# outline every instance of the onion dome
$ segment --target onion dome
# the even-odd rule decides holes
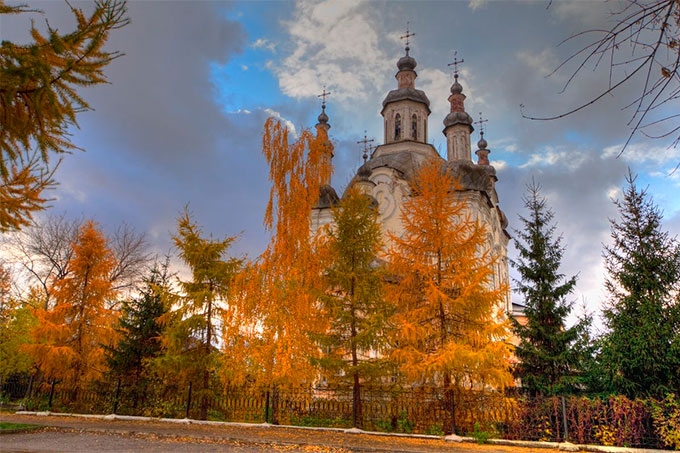
[[[483,135],[483,131],[479,134],[481,134],[481,137],[477,144],[478,148],[478,149],[483,150],[487,148],[488,144],[486,140],[484,139]]]
[[[326,128],[327,130],[331,127],[328,123],[329,118],[325,111],[325,104],[322,104],[322,111],[320,114],[319,113],[317,126],[321,126]]]
[[[489,156],[490,152],[487,148],[488,144],[484,138],[484,134],[483,129],[480,133],[480,139],[477,144],[478,150],[474,152],[478,157],[478,165],[490,165]]]
[[[445,128],[451,126],[458,124],[465,124],[471,126],[473,122],[472,117],[466,112],[455,111],[457,112],[450,112],[445,118],[443,122]]]
[[[417,65],[417,63],[415,59],[409,55],[409,48],[407,45],[406,49],[406,55],[400,58],[397,63],[397,66],[400,71],[414,71]]]
[[[327,184],[320,187],[319,198],[314,208],[319,209],[323,209],[332,207],[338,204],[340,200],[335,189],[331,186]]]
[[[454,84],[453,83],[449,91],[453,94],[461,94],[463,90],[462,86],[458,81],[456,76]]]
[[[372,171],[369,165],[365,164],[359,168],[357,172],[357,176],[362,179],[368,179],[372,173]]]
[[[462,92],[463,90],[462,86],[458,81],[458,76],[457,72],[454,76],[454,82],[451,88],[451,95],[449,96],[449,100],[451,107],[451,111],[445,118],[443,122],[445,128],[458,124],[463,124],[468,125],[472,130],[473,119],[465,110],[464,105],[464,101],[466,97]]]

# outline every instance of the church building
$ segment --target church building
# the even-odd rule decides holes
[[[438,159],[446,170],[452,172],[461,185],[455,193],[457,201],[464,204],[472,220],[476,220],[487,227],[487,246],[498,258],[492,284],[496,288],[502,285],[510,288],[507,258],[507,246],[509,239],[507,218],[500,208],[495,185],[497,180],[495,168],[489,163],[489,150],[482,133],[475,152],[476,162],[472,161],[471,136],[474,130],[472,117],[465,111],[465,96],[456,71],[449,95],[450,111],[443,120],[443,133],[446,138],[447,149],[446,158],[441,157],[433,145],[428,142],[430,107],[428,96],[416,87],[416,60],[409,54],[408,42],[403,56],[397,61],[397,87],[389,92],[383,100],[381,114],[384,120],[384,132],[383,143],[375,148],[370,156],[364,155],[365,161],[349,184],[358,186],[377,201],[384,239],[388,238],[387,231],[399,236],[403,230],[401,214],[403,202],[411,196],[410,181],[421,164],[431,158]],[[313,210],[311,218],[313,231],[332,221],[331,207],[340,200],[335,190],[329,185],[322,187],[319,201]],[[316,127],[330,128],[324,102]],[[513,311],[508,290],[505,309],[509,313]]]

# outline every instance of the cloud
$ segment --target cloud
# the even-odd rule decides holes
[[[488,0],[470,0],[468,4],[468,6],[471,10],[475,11],[482,8],[487,6],[488,4]]]
[[[274,67],[282,92],[293,98],[316,97],[326,85],[331,92],[334,100],[342,101],[365,97],[367,93],[384,83],[382,75],[388,61],[378,46],[378,37],[376,27],[363,7],[367,3],[359,0],[340,2],[328,0],[323,2],[302,1],[297,3],[292,19],[285,22],[285,26],[295,46],[290,54]]]
[[[490,163],[497,171],[502,171],[507,168],[508,168],[508,166],[507,162],[500,160],[491,160]]]
[[[283,117],[281,113],[268,108],[264,109],[264,111],[266,114],[279,120],[283,123],[294,137],[298,136],[295,126],[293,122]]]
[[[589,159],[588,154],[584,152],[562,148],[546,147],[545,151],[531,154],[528,161],[520,166],[520,168],[540,167],[549,166],[559,166],[571,170],[576,169]]]
[[[624,148],[622,143],[606,147],[603,151],[603,156],[611,158],[620,158],[627,162],[639,164],[644,164],[649,163],[657,165],[664,165],[671,164],[675,165],[680,159],[680,149],[660,146],[650,146],[649,143],[632,143]]]
[[[259,49],[264,49],[268,50],[273,53],[277,52],[276,51],[276,43],[264,38],[257,38],[251,45],[252,48]]]

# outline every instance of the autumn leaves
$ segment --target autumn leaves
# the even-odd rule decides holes
[[[159,347],[145,358],[136,358],[129,363],[144,364],[144,372],[166,382],[192,383],[195,392],[209,392],[216,382],[231,385],[253,383],[277,387],[324,382],[353,385],[358,402],[361,386],[368,383],[397,382],[401,384],[475,388],[510,385],[508,330],[502,310],[508,289],[491,285],[496,259],[485,245],[486,229],[469,215],[465,205],[456,199],[457,181],[437,159],[424,163],[412,183],[413,195],[403,204],[403,234],[384,238],[374,200],[357,187],[349,187],[332,213],[332,224],[315,232],[310,226],[310,214],[319,197],[320,187],[329,182],[332,147],[324,128],[317,128],[316,134],[306,131],[292,142],[284,125],[269,119],[263,138],[263,153],[269,165],[272,187],[264,221],[272,239],[263,254],[251,262],[228,256],[234,237],[217,239],[206,237],[187,211],[179,217],[173,241],[187,272],[154,288],[151,300],[163,302],[153,333]],[[95,223],[83,223],[73,247],[71,273],[55,284],[53,305],[35,310],[36,322],[30,343],[23,347],[43,374],[74,383],[99,379],[111,364],[125,362],[118,344],[132,332],[131,317],[120,324],[114,302],[118,297],[108,277],[116,263]],[[120,360],[105,360],[118,354]]]

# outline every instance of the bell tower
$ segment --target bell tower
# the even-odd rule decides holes
[[[470,136],[474,129],[472,125],[473,121],[470,115],[465,111],[464,102],[466,96],[462,93],[463,89],[461,85],[458,81],[458,66],[465,60],[458,60],[454,56],[454,61],[448,65],[454,67],[454,82],[451,87],[448,99],[450,106],[450,112],[445,118],[443,122],[444,126],[443,133],[446,137],[447,145],[447,159],[450,161],[462,160],[471,161],[471,151]]]
[[[431,112],[429,107],[430,102],[424,92],[415,88],[415,82],[417,75],[415,69],[417,65],[416,61],[409,53],[410,49],[409,45],[411,36],[416,36],[407,29],[407,33],[400,38],[406,39],[405,54],[397,63],[398,71],[395,76],[398,84],[397,89],[390,91],[384,100],[381,114],[384,119],[384,145],[408,141],[422,143],[427,143],[428,137],[427,123]]]

